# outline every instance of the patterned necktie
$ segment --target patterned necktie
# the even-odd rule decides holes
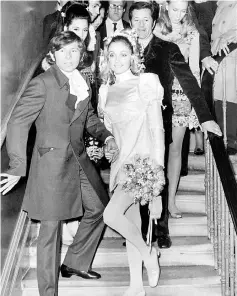
[[[114,28],[113,29],[114,33],[116,31],[117,27],[117,23],[113,23]]]

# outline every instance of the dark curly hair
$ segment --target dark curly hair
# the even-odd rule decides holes
[[[55,55],[55,52],[59,50],[65,46],[74,42],[78,42],[78,46],[81,52],[81,56],[82,58],[86,49],[84,43],[79,36],[77,36],[74,32],[70,31],[64,31],[60,33],[59,33],[53,37],[50,41],[49,46],[49,52],[46,56],[46,61],[47,61],[49,65],[51,65],[55,64],[55,61],[52,59],[51,54]],[[83,62],[81,57],[80,65],[81,61]]]
[[[65,26],[68,27],[70,26],[74,19],[84,19],[88,21],[88,26],[89,26],[91,22],[90,15],[86,8],[86,4],[76,3],[72,3],[69,1],[63,6],[62,13],[66,15],[60,17],[63,18],[59,21],[57,31],[56,29],[56,34],[57,34],[63,31]],[[93,62],[93,52],[88,52],[90,51],[85,50],[83,57],[82,63],[80,65],[79,70],[91,66]],[[84,42],[87,49],[87,47],[90,41],[90,37],[89,32]]]

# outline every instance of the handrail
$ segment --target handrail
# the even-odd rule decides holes
[[[234,227],[237,234],[237,184],[234,173],[232,168],[231,163],[227,154],[223,139],[211,133],[207,133],[209,134],[209,140],[212,150],[212,151],[218,171],[222,184],[231,216],[233,220]],[[209,96],[212,92],[212,87],[210,92],[210,86],[212,86],[215,78],[207,71],[204,72],[202,84],[206,98],[212,113],[215,117],[213,105],[213,98]],[[224,53],[220,56],[214,57],[217,62],[221,63],[225,57]],[[229,44],[230,53],[237,48],[237,44]]]
[[[45,50],[42,50],[40,54],[38,56],[32,63],[31,67],[30,68],[25,74],[13,98],[7,113],[4,117],[1,124],[1,148],[3,144],[6,136],[7,129],[7,125],[13,110],[20,98],[24,92],[28,84],[32,78],[39,64],[45,55]]]

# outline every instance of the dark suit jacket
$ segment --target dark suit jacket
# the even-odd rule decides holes
[[[163,102],[166,107],[163,111],[163,116],[166,139],[166,143],[171,143],[172,119],[173,110],[172,105],[172,85],[175,76],[177,78],[184,92],[189,99],[197,114],[200,123],[211,120],[213,119],[203,95],[195,77],[193,75],[189,67],[179,49],[177,45],[173,43],[164,41],[154,36],[144,51],[144,56],[145,72],[149,72],[157,74],[164,89],[164,98]]]
[[[101,49],[104,49],[104,41],[103,41],[107,36],[106,26],[106,22],[104,21],[98,29],[99,30],[101,39],[100,46]],[[130,28],[130,27],[129,23],[124,20],[122,20],[124,29],[126,29]]]
[[[45,16],[45,17],[43,21],[43,37],[44,45],[47,46],[54,35],[55,35],[58,24],[60,17],[60,11],[56,11],[53,13]]]
[[[82,215],[82,207],[80,181],[78,171],[81,166],[92,186],[105,206],[108,201],[108,195],[104,188],[100,178],[91,162],[86,154],[83,137],[83,133],[85,128],[89,133],[103,142],[111,133],[107,131],[103,125],[95,114],[90,101],[91,95],[82,101],[78,103],[76,111],[71,110],[70,101],[75,96],[69,95],[69,86],[68,79],[55,64],[49,70],[33,79],[29,84],[26,90],[14,109],[8,125],[7,136],[7,148],[10,160],[10,167],[7,173],[14,175],[24,176],[26,172],[26,148],[29,129],[34,120],[35,122],[37,134],[31,162],[30,170],[23,205],[23,209],[28,212],[30,217],[39,220],[64,220],[77,217]]]
[[[198,3],[193,3],[193,9],[194,7],[193,16],[194,22],[196,27],[199,32],[200,36],[200,60],[202,60],[207,57],[212,55],[211,50],[211,46],[210,46],[212,27],[212,21],[214,17],[217,6],[216,3],[218,1],[206,1],[208,2],[196,4]]]

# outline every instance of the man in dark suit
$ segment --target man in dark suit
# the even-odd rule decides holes
[[[111,1],[113,0],[109,1],[108,6],[107,16],[105,20],[101,26],[100,26],[99,30],[101,38],[101,43],[100,48],[103,49],[104,47],[104,43],[103,41],[105,37],[111,37],[116,30],[118,32],[123,30],[124,29],[130,28],[129,24],[124,20],[122,18],[124,13],[126,9],[126,1],[122,0],[116,1]]]
[[[158,6],[148,2],[134,2],[130,8],[129,13],[129,17],[132,28],[136,29],[140,41],[144,48],[144,56],[145,72],[149,72],[157,74],[164,89],[164,98],[163,103],[166,107],[163,111],[163,118],[165,133],[165,166],[167,170],[167,164],[169,149],[169,145],[172,141],[172,115],[173,111],[172,104],[172,86],[174,77],[176,77],[195,110],[204,132],[210,131],[219,135],[221,135],[220,127],[215,122],[209,110],[200,88],[188,65],[185,61],[177,45],[173,43],[164,41],[154,36],[152,32],[158,16]],[[163,209],[161,217],[157,225],[154,225],[153,242],[156,236],[159,248],[169,248],[172,244],[169,236],[168,221],[168,179],[165,188],[162,194],[162,203]],[[146,235],[149,221],[148,206],[141,207],[142,227],[142,231],[144,238]]]

